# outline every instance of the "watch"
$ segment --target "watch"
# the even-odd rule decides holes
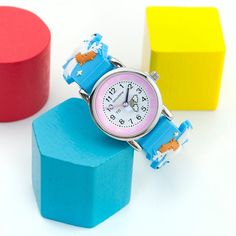
[[[92,117],[99,128],[108,135],[116,139],[126,141],[137,151],[145,151],[146,157],[150,160],[152,168],[157,169],[168,163],[171,155],[187,142],[190,133],[192,129],[191,123],[187,120],[181,123],[179,127],[173,123],[173,114],[163,105],[161,95],[155,81],[160,77],[155,71],[150,74],[127,68],[118,60],[108,55],[108,46],[102,42],[102,36],[99,34],[93,34],[88,40],[84,40],[81,45],[66,62],[63,67],[63,76],[68,84],[75,82],[79,85],[79,91],[82,98],[88,103]]]

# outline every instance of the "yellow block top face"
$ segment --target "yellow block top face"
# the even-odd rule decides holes
[[[148,7],[146,11],[148,31],[149,33],[151,47],[152,51],[163,52],[225,52],[225,45],[218,12],[216,8],[210,7]]]

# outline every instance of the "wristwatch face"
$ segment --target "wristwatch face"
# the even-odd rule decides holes
[[[157,122],[160,114],[161,106],[161,97],[157,87],[150,77],[145,74],[132,70],[123,69],[123,68],[121,69],[116,69],[102,77],[95,86],[95,88],[91,96],[90,104],[91,112],[98,126],[109,135],[119,139],[127,140],[140,137],[152,129]]]

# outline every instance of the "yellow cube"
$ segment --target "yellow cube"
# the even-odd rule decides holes
[[[160,74],[160,78],[157,83],[162,93],[164,103],[169,109],[178,110],[211,110],[216,109],[218,103],[225,52],[225,45],[218,12],[216,8],[208,7],[148,7],[146,11],[146,29],[144,41],[144,56],[143,69],[147,71],[156,71]]]

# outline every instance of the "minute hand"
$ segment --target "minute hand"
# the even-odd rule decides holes
[[[126,96],[125,103],[128,103],[129,92],[129,88],[128,86]]]

